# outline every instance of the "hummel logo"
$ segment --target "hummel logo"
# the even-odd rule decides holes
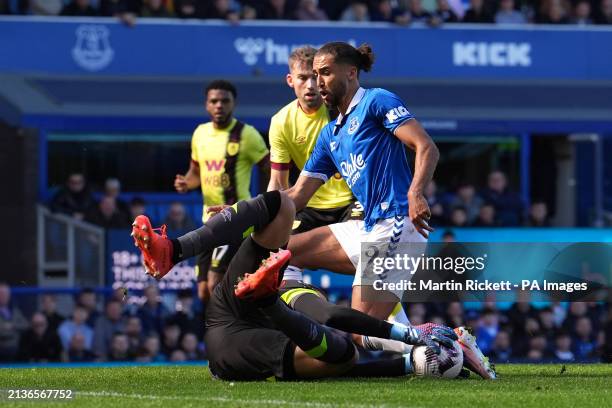
[[[330,144],[330,148],[332,152],[336,149],[337,145],[337,142],[333,141]]]

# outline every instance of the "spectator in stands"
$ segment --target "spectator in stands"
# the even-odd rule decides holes
[[[551,358],[551,352],[550,345],[544,332],[541,330],[535,333],[534,333],[529,342],[529,346],[530,350],[539,350],[542,354],[542,358]]]
[[[479,346],[486,355],[492,347],[499,330],[499,317],[496,311],[491,309],[486,309],[482,314],[476,336],[477,337]]]
[[[594,23],[591,12],[591,5],[590,1],[586,0],[580,0],[575,4],[573,12],[573,16],[571,17],[570,22],[577,25],[590,25]]]
[[[127,217],[130,213],[128,204],[120,198],[121,190],[121,185],[120,181],[116,178],[109,178],[105,181],[104,194],[105,197],[110,197],[114,198],[116,205],[117,209]],[[156,1],[161,1],[159,0],[153,0]]]
[[[256,20],[257,18],[257,9],[254,7],[250,5],[243,5],[240,12],[240,20]]]
[[[442,236],[442,242],[447,243],[457,242],[456,241],[456,237],[453,231],[451,230],[445,230]]]
[[[495,16],[495,23],[500,24],[526,24],[527,20],[524,14],[515,9],[515,4],[514,0],[501,0],[499,8]]]
[[[173,17],[173,13],[169,12],[163,0],[145,0],[141,9],[140,16],[148,18],[166,18]]]
[[[445,221],[444,216],[444,208],[442,202],[441,196],[437,192],[437,185],[435,181],[431,180],[426,187],[424,194],[430,208],[431,213],[431,217],[429,221],[430,225],[435,226],[443,225]]]
[[[612,24],[612,0],[601,0],[600,7],[596,16],[596,24]]]
[[[89,0],[74,0],[64,6],[60,13],[63,16],[95,16],[99,14],[91,5]]]
[[[180,349],[175,349],[170,355],[170,361],[173,362],[183,362],[187,361],[187,357],[185,353]]]
[[[122,307],[121,303],[113,299],[108,301],[105,308],[105,314],[97,319],[94,328],[94,332],[93,351],[100,357],[105,357],[108,353],[109,348],[114,332],[122,332],[124,329],[124,323],[122,317]]]
[[[115,199],[111,197],[105,196],[101,199],[99,204],[87,213],[85,220],[104,228],[128,228],[131,224],[126,215],[118,210]]]
[[[413,23],[429,24],[433,16],[428,11],[423,8],[421,0],[412,0],[410,4],[410,9],[411,19]]]
[[[69,342],[66,353],[68,362],[90,362],[95,360],[96,356],[90,349],[87,345],[87,340],[85,335],[81,332],[78,331],[73,333],[69,340]]]
[[[387,22],[391,23],[395,23],[399,25],[407,25],[410,21],[410,15],[408,12],[397,7],[393,7],[390,0],[376,0],[373,5],[371,15],[371,21]]]
[[[118,333],[114,333],[111,342],[110,349],[108,357],[108,361],[115,362],[121,362],[130,361],[132,357],[129,352],[129,343],[128,336],[120,332],[116,332]]]
[[[458,327],[464,325],[463,314],[464,316],[463,306],[461,302],[452,302],[447,306],[445,319],[446,323],[449,327]]]
[[[293,19],[294,11],[296,8],[296,0],[269,0],[263,1],[258,10],[258,15],[260,19],[271,20],[289,20]]]
[[[0,282],[0,361],[11,361],[16,357],[18,350],[20,333],[28,328],[28,322],[18,308],[11,306],[11,291],[9,286],[5,283]]]
[[[142,215],[146,214],[146,203],[144,199],[140,197],[135,197],[130,201],[129,208],[129,214],[130,212],[129,219],[130,221],[134,220],[138,215]]]
[[[121,18],[127,15],[132,15],[134,16],[139,14],[141,7],[141,0],[100,0],[99,4],[100,12],[100,16],[112,16]]]
[[[576,320],[574,329],[575,337],[573,342],[574,346],[574,354],[577,359],[587,359],[595,356],[596,348],[597,346],[596,337],[592,327],[592,323],[589,317],[583,316]]]
[[[555,339],[555,348],[553,353],[555,358],[558,360],[566,362],[572,361],[575,359],[574,354],[571,350],[572,346],[572,342],[571,337],[568,332],[564,331],[560,331],[557,335]]]
[[[459,22],[459,19],[457,15],[451,8],[449,4],[448,0],[437,0],[437,7],[433,15],[433,25],[438,25],[442,23],[452,23]]]
[[[144,295],[146,299],[145,303],[138,309],[137,316],[140,318],[145,335],[156,334],[161,333],[164,320],[169,314],[168,310],[160,301],[159,291],[157,287],[153,285],[151,285],[144,288]]]
[[[513,226],[520,225],[522,214],[522,203],[518,194],[509,190],[507,183],[506,175],[500,171],[494,171],[489,174],[487,187],[481,194],[484,200],[494,205],[497,217],[503,226]]]
[[[415,303],[411,305],[408,311],[409,319],[412,324],[417,325],[425,323],[425,319],[427,311],[425,306],[421,303]]]
[[[191,218],[187,213],[185,208],[183,204],[179,202],[173,202],[170,207],[168,211],[167,215],[163,223],[166,224],[169,230],[180,231],[187,231],[191,230],[195,228],[195,224]]]
[[[70,215],[80,220],[84,219],[86,213],[95,206],[95,201],[91,192],[86,184],[85,177],[80,173],[72,173],[68,178],[65,186],[61,188],[53,198],[50,205],[52,211]]]
[[[168,319],[165,324],[163,329],[162,338],[162,345],[161,349],[163,354],[167,356],[171,356],[174,351],[180,348],[180,344],[179,342],[181,333],[180,328],[177,323],[170,319]]]
[[[493,23],[494,20],[492,15],[486,9],[483,4],[483,0],[470,0],[470,8],[466,12],[464,16],[462,21],[466,23]]]
[[[26,2],[29,13],[35,15],[50,16],[54,16],[59,15],[62,10],[64,6],[64,2],[61,0],[31,0]]]
[[[7,15],[11,14],[10,5],[10,0],[0,0],[0,15]]]
[[[468,227],[468,221],[467,214],[465,208],[461,206],[457,206],[451,210],[450,219],[450,225],[454,227]]]
[[[469,183],[462,183],[458,188],[456,194],[450,203],[450,208],[461,207],[465,210],[468,224],[471,224],[475,222],[479,214],[479,212],[483,202],[481,198],[476,195],[475,187]]]
[[[97,298],[95,293],[93,289],[89,288],[84,288],[78,295],[76,300],[76,304],[87,310],[88,316],[86,323],[93,328],[97,320],[101,315],[97,307]]]
[[[93,343],[93,329],[86,324],[87,318],[87,310],[81,306],[75,305],[73,312],[72,320],[66,320],[59,326],[58,331],[64,350],[68,350],[70,345],[71,340],[76,333],[81,333],[84,339],[84,346],[86,350],[91,350]]]
[[[125,327],[124,332],[127,337],[128,341],[128,348],[129,354],[135,356],[139,349],[142,343],[143,339],[142,325],[140,319],[136,316],[130,316],[127,320]]]
[[[181,342],[181,350],[186,354],[186,359],[190,361],[201,360],[204,358],[198,348],[198,342],[197,338],[195,334],[190,332],[188,332],[183,335]]]
[[[577,320],[588,315],[588,307],[586,303],[582,302],[573,302],[569,304],[569,309],[563,324],[563,327],[575,335],[575,329]]]
[[[538,319],[540,326],[542,332],[546,337],[548,344],[554,344],[554,335],[557,330],[555,323],[553,310],[549,307],[539,309],[538,314]]]
[[[176,15],[180,18],[195,18],[199,16],[202,12],[200,7],[198,7],[198,3],[194,0],[174,0],[174,7]]]
[[[568,13],[562,0],[549,0],[543,3],[543,11],[536,20],[536,23],[543,24],[565,24],[569,23]]]
[[[199,335],[203,335],[203,325],[201,324],[201,320],[195,313],[193,309],[193,295],[191,290],[181,290],[178,294],[178,300],[176,304],[176,312],[171,317],[172,320],[178,324],[182,333],[189,332],[195,333]]]
[[[233,9],[230,0],[213,0],[209,7],[205,11],[202,18],[211,19],[216,19],[227,20],[233,22],[239,21],[239,14],[237,10]]]
[[[159,336],[155,335],[147,337],[143,343],[143,349],[150,362],[161,362],[166,361],[166,357],[160,351],[160,343]]]
[[[35,362],[39,363],[46,362],[59,362],[61,358],[62,348],[61,342],[56,332],[50,329],[46,318],[44,314],[37,312],[31,317],[31,328],[25,331],[20,337],[18,359],[19,361],[28,362]]]
[[[475,227],[494,227],[498,226],[498,222],[496,221],[495,214],[495,207],[491,204],[485,204],[480,207],[477,218],[472,225]]]
[[[359,22],[366,22],[370,21],[370,17],[366,0],[353,0],[350,5],[346,8],[340,17],[340,21]]]
[[[41,311],[47,320],[48,326],[50,331],[56,332],[59,326],[66,318],[57,312],[57,304],[55,296],[50,294],[44,294],[41,298]]]
[[[325,21],[329,19],[325,12],[318,7],[318,0],[300,0],[298,8],[295,13],[295,18],[298,20]]]
[[[512,357],[512,350],[510,338],[510,334],[504,330],[500,330],[495,338],[492,348],[489,354],[490,358],[495,362],[503,363],[509,361]]]
[[[548,214],[547,204],[542,201],[534,201],[530,206],[528,219],[525,226],[536,227],[550,227],[551,223]]]

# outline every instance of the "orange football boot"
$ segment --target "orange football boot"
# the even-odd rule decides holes
[[[143,256],[143,263],[147,274],[158,280],[164,277],[173,267],[172,256],[173,248],[171,240],[166,236],[166,225],[163,225],[159,228],[152,228],[149,218],[144,215],[138,215],[135,219],[132,225],[132,231],[131,236],[134,238],[135,246],[139,248]],[[161,233],[160,235],[156,231]]]
[[[271,252],[269,258],[263,260],[261,266],[253,274],[245,273],[244,277],[237,282],[234,293],[238,298],[248,300],[255,300],[266,297],[278,292],[279,284],[279,273],[282,267],[288,262],[291,257],[291,252],[288,250],[280,249],[277,253]]]

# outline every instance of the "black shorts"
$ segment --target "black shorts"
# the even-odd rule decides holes
[[[196,258],[196,267],[195,269],[197,282],[207,281],[209,271],[221,274],[225,274],[232,258],[235,254],[240,245],[240,242],[218,247],[208,252],[198,254]]]
[[[243,301],[234,296],[234,287],[238,279],[246,272],[254,272],[263,260],[269,256],[269,251],[256,244],[250,236],[242,244],[230,263],[224,278],[214,290],[206,310],[206,331],[204,340],[207,346],[209,357],[209,369],[215,377],[226,380],[264,380],[273,377],[280,379],[295,379],[293,364],[295,345],[287,336],[277,329],[272,321],[250,302]]]
[[[362,220],[363,218],[363,208],[359,202],[356,201],[347,206],[331,209],[318,209],[311,207],[307,207],[303,209],[296,214],[296,219],[292,233],[295,234],[305,232],[320,227],[353,219]]]

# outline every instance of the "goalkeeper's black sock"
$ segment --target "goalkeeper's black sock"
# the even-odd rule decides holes
[[[383,338],[390,338],[391,332],[394,325],[386,321],[377,319],[357,310],[332,304],[315,295],[306,294],[299,297],[292,306],[294,310],[301,312],[318,322],[325,325],[345,332],[366,335]]]
[[[412,373],[412,366],[406,362],[411,358],[408,356],[400,356],[389,359],[381,359],[370,361],[358,362],[346,373],[342,376],[349,377],[394,377],[407,375]]]
[[[343,363],[348,361],[354,357],[356,351],[355,347],[350,339],[346,334],[320,324],[300,313],[289,308],[284,302],[277,298],[276,301],[269,305],[261,308],[262,311],[272,318],[277,327],[305,352],[310,356],[319,360],[331,363]]]
[[[177,239],[172,240],[173,246],[173,260],[174,264],[203,252],[211,251],[216,247],[248,237],[252,232],[260,230],[269,224],[277,216],[281,203],[280,191],[270,191],[248,200],[243,200],[213,216],[201,227],[182,236]]]

